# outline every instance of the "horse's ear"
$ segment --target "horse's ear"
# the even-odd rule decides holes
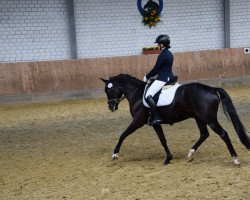
[[[107,80],[100,78],[105,84],[108,83],[108,80]]]

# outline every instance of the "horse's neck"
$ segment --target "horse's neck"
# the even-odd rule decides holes
[[[138,86],[131,85],[127,85],[123,87],[125,97],[126,97],[129,102],[130,106],[133,106],[137,101],[138,100],[142,98],[144,87],[138,85]]]

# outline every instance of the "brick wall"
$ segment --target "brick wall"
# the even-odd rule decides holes
[[[250,45],[250,1],[248,0],[231,0],[230,2],[230,6],[231,32],[231,47],[249,47]]]
[[[109,56],[132,55],[140,54],[143,46],[152,45],[158,35],[162,33],[168,33],[172,40],[172,48],[173,52],[182,51],[213,49],[223,48],[224,41],[223,36],[223,0],[211,0],[207,1],[199,0],[172,0],[164,1],[164,8],[162,12],[162,22],[155,27],[150,29],[141,23],[142,17],[137,9],[136,0],[119,0],[115,1],[105,0],[76,0],[75,4],[76,24],[77,34],[78,52],[80,57],[100,57]],[[142,3],[143,6],[148,1],[144,0]]]
[[[158,24],[156,28],[150,28],[146,27],[141,23],[142,17],[137,9],[136,0],[118,0],[114,1],[106,0],[74,0],[75,10],[76,30],[78,57],[82,58],[105,57],[139,55],[143,46],[152,45],[157,35],[165,32],[171,36],[172,50],[174,52],[192,51],[214,49],[220,49],[224,47],[224,31],[223,0],[210,0],[206,1],[202,0],[164,0],[164,7],[161,18],[162,22]],[[65,0],[0,0],[0,62],[30,61],[43,60],[53,60],[70,59],[70,52],[69,35],[67,15],[67,6]],[[231,41],[232,47],[237,47],[249,45],[249,38],[250,22],[249,18],[250,0],[231,0]],[[142,5],[146,4],[147,0],[142,0]]]
[[[177,52],[199,50],[216,49],[223,48],[223,30],[224,26],[223,17],[223,0],[211,0],[207,1],[201,0],[191,0],[187,1],[183,0],[169,0],[165,1],[165,8],[163,14],[163,24],[159,28],[157,32],[164,32],[169,33],[172,39],[172,51]]]
[[[68,30],[67,7],[65,1],[59,0],[0,0],[0,61],[26,61],[39,60],[62,59],[69,59],[70,55]]]
[[[127,55],[140,54],[141,48],[145,42],[145,28],[141,26],[140,22],[141,18],[137,9],[136,1],[130,0],[123,1],[123,0],[112,1],[108,0],[76,0],[75,3],[76,29],[78,49],[78,53],[79,57],[101,57],[110,56]]]

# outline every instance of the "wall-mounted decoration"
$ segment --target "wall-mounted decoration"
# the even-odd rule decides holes
[[[159,54],[161,51],[159,47],[157,46],[146,46],[145,48],[144,46],[142,50],[143,54]]]
[[[162,8],[163,10],[163,1],[161,0],[159,0],[159,4],[152,0],[148,0],[148,2],[142,8],[141,2],[142,4],[142,0],[137,0],[137,6],[139,11],[142,16],[142,23],[145,25],[149,26],[151,28],[152,26],[156,26],[157,23],[161,21],[160,19]]]

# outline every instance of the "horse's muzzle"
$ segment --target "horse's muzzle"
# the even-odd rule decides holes
[[[117,110],[118,108],[118,103],[109,103],[109,109],[113,112]]]

